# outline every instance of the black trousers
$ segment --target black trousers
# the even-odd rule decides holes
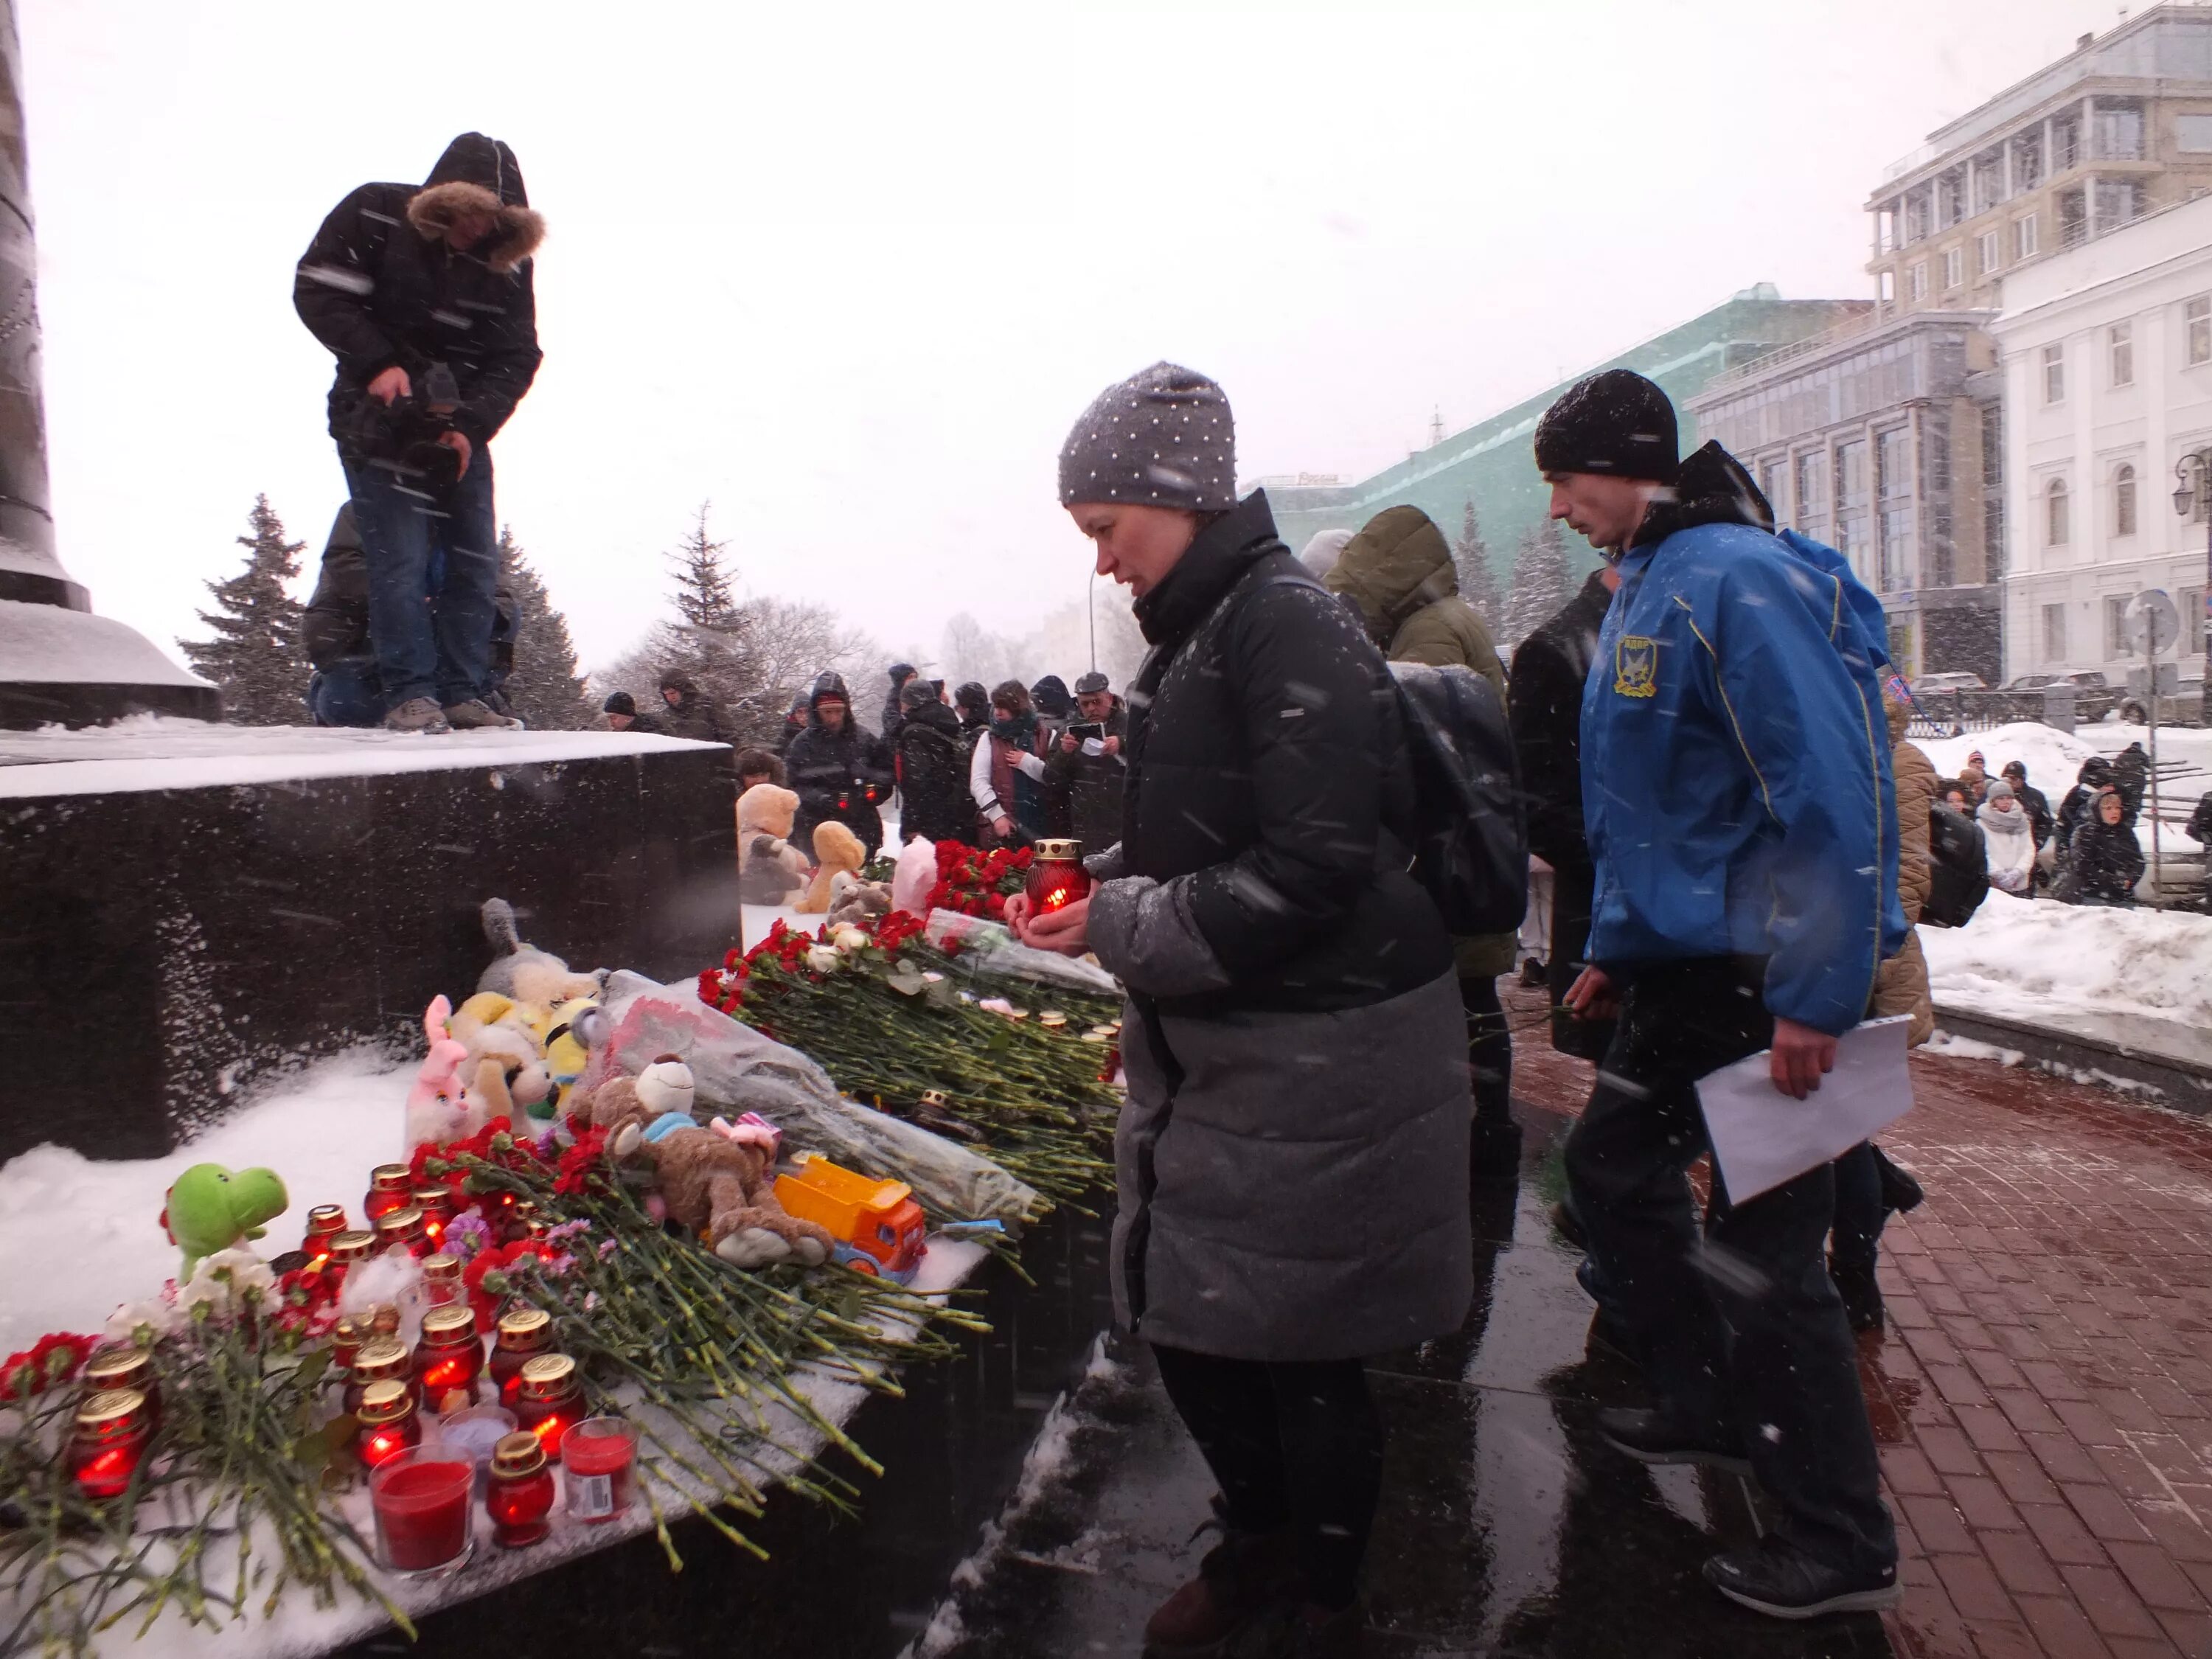
[[[1568,1139],[1565,1163],[1577,1214],[1589,1234],[1591,1256],[1644,1357],[1647,1375],[1666,1408],[1695,1430],[1732,1430],[1744,1440],[1757,1479],[1777,1508],[1776,1531],[1813,1559],[1850,1571],[1877,1569],[1896,1561],[1895,1528],[1879,1492],[1879,1468],[1845,1315],[1824,1260],[1836,1193],[1830,1164],[1735,1206],[1717,1187],[1713,1218],[1704,1238],[1683,1173],[1708,1145],[1694,1084],[1705,1073],[1770,1046],[1774,1022],[1762,1002],[1763,961],[1710,957],[1654,964],[1632,976],[1589,1105]],[[1802,1107],[1778,1094],[1776,1109],[1818,1109],[1817,1094]]]
[[[1222,1492],[1227,1524],[1241,1531],[1267,1532],[1293,1526],[1311,1600],[1334,1610],[1352,1603],[1380,1493],[1384,1432],[1360,1360],[1270,1363],[1224,1358],[1156,1344],[1152,1346],[1165,1390],[1197,1443]]]
[[[1512,1049],[1510,1030],[1493,977],[1462,977],[1459,981],[1468,1027],[1468,1057],[1477,1121],[1510,1121]]]
[[[1595,892],[1595,869],[1587,863],[1554,860],[1552,923],[1552,953],[1546,969],[1552,1010],[1552,1042],[1556,1051],[1594,1061],[1602,1059],[1613,1036],[1613,1022],[1577,1020],[1565,1010],[1562,1000],[1584,967]]]
[[[1863,1142],[1836,1159],[1832,1254],[1839,1267],[1872,1273],[1877,1266],[1880,1240],[1886,1219],[1878,1154],[1871,1144]]]

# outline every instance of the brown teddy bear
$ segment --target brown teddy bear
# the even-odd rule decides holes
[[[817,867],[815,878],[804,899],[792,908],[802,914],[826,914],[832,902],[832,882],[841,872],[856,876],[866,861],[866,848],[857,836],[845,824],[831,819],[817,825],[812,836]]]
[[[860,923],[887,914],[890,907],[890,884],[865,881],[846,872],[840,871],[831,878],[830,905],[826,919],[832,927],[845,923]]]
[[[695,1091],[691,1071],[677,1055],[663,1054],[635,1079],[617,1076],[592,1091],[587,1102],[590,1121],[608,1130],[608,1154],[623,1160],[641,1154],[651,1160],[667,1212],[688,1231],[704,1237],[720,1258],[748,1270],[789,1261],[812,1267],[829,1259],[836,1242],[823,1227],[787,1215],[774,1194],[775,1148],[768,1132],[750,1133],[747,1125],[731,1133],[698,1126],[690,1115]]]
[[[788,844],[799,797],[794,792],[768,782],[754,785],[738,799],[736,811],[740,864],[740,902],[781,906],[803,885],[811,868],[803,851]]]

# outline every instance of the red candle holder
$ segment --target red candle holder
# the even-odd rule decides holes
[[[411,1205],[412,1177],[409,1166],[403,1164],[380,1165],[372,1170],[370,1187],[363,1200],[364,1222],[372,1226],[381,1216]]]
[[[345,1213],[341,1206],[319,1204],[308,1212],[301,1249],[310,1259],[310,1266],[323,1267],[329,1259],[331,1240],[349,1231]]]
[[[374,1234],[366,1231],[348,1231],[331,1237],[325,1245],[329,1255],[325,1267],[332,1283],[334,1294],[342,1290],[346,1275],[352,1267],[367,1259],[374,1244]]]
[[[349,1377],[362,1347],[370,1336],[366,1322],[354,1316],[343,1316],[332,1328],[333,1348],[330,1373],[339,1377]]]
[[[413,1364],[418,1388],[427,1408],[439,1416],[479,1403],[478,1381],[484,1368],[484,1351],[476,1331],[473,1310],[465,1305],[433,1307],[424,1314]]]
[[[153,1434],[145,1396],[134,1389],[100,1390],[83,1400],[76,1414],[67,1458],[72,1479],[85,1497],[98,1502],[124,1495],[144,1458]]]
[[[513,1411],[518,1403],[521,1370],[529,1359],[550,1350],[553,1332],[550,1316],[538,1308],[522,1308],[511,1310],[500,1318],[488,1369],[490,1379],[498,1390],[498,1404]]]
[[[378,1216],[374,1223],[375,1249],[380,1255],[395,1245],[403,1245],[418,1257],[431,1250],[423,1211],[410,1202]]]
[[[1081,842],[1072,839],[1041,839],[1036,842],[1024,890],[1033,911],[1039,914],[1060,909],[1089,896],[1092,881],[1081,863]]]
[[[365,1467],[373,1470],[422,1444],[422,1427],[413,1395],[405,1384],[392,1380],[370,1383],[355,1413],[359,1425],[355,1441],[356,1454]]]
[[[138,1393],[144,1400],[149,1431],[158,1429],[161,1420],[161,1397],[149,1350],[120,1345],[97,1351],[86,1361],[79,1377],[87,1398],[106,1391],[126,1389]]]
[[[375,1337],[362,1344],[356,1353],[352,1369],[342,1394],[343,1410],[358,1414],[369,1388],[383,1382],[398,1382],[414,1395],[412,1358],[404,1343],[396,1337]]]
[[[627,1420],[612,1415],[586,1419],[570,1429],[562,1445],[567,1512],[580,1521],[595,1523],[613,1519],[629,1509],[634,1498],[636,1431]]]
[[[471,1519],[473,1465],[466,1456],[436,1448],[417,1448],[399,1453],[371,1473],[369,1482],[380,1564],[392,1571],[411,1577],[437,1576],[454,1571],[465,1563],[471,1551]]]
[[[527,1359],[522,1368],[514,1409],[519,1428],[536,1434],[550,1457],[559,1458],[567,1433],[585,1416],[581,1381],[572,1357],[548,1352]]]
[[[455,1304],[465,1299],[465,1291],[462,1273],[462,1264],[459,1258],[441,1251],[422,1259],[425,1296],[433,1307]]]
[[[556,1483],[545,1448],[536,1432],[520,1431],[503,1437],[495,1449],[486,1496],[486,1509],[495,1525],[495,1543],[504,1548],[525,1547],[542,1540],[550,1533],[550,1518],[556,1496]]]

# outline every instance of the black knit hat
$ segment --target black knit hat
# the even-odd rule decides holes
[[[633,696],[626,691],[618,690],[608,696],[603,705],[603,713],[635,717],[636,711]]]
[[[1650,380],[1626,369],[1610,369],[1583,380],[1558,399],[1541,416],[1534,438],[1537,469],[1544,474],[1585,472],[1672,483],[1680,466],[1676,415],[1666,392]]]

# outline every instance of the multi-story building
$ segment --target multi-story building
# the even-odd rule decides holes
[[[2141,216],[2212,189],[2212,8],[2160,3],[2124,21],[2103,36],[2082,35],[2075,51],[1933,133],[1921,148],[1893,164],[1866,204],[1874,223],[1872,272],[1884,311],[1994,309],[2002,274],[2021,263],[2106,234]]]
[[[2130,646],[2125,613],[2130,599],[2144,589],[2165,589],[2181,611],[2180,677],[2192,679],[2204,672],[2208,524],[2212,484],[2201,459],[2212,447],[2212,198],[2188,202],[2019,270],[2006,279],[2004,309],[1990,326],[2002,354],[2007,411],[2008,514],[2014,527],[2006,596],[2007,674],[2100,670],[2115,684],[2143,662]],[[2177,483],[2189,485],[2185,516],[2175,511]]]
[[[1537,418],[1572,382],[1567,380],[1410,455],[1406,460],[1357,483],[1324,484],[1289,478],[1263,479],[1279,531],[1294,550],[1320,530],[1358,527],[1386,507],[1408,503],[1421,507],[1453,538],[1458,537],[1467,504],[1473,503],[1497,579],[1507,582],[1521,538],[1545,521],[1548,494],[1535,470],[1531,446]],[[1628,367],[1652,378],[1681,405],[1716,375],[1870,309],[1864,301],[1784,301],[1771,283],[1759,283],[1703,314],[1595,368]],[[1693,441],[1693,422],[1686,412],[1682,422],[1685,449]]]
[[[1984,313],[1927,311],[1899,316],[1863,316],[1720,377],[1687,404],[1703,436],[1717,440],[1749,467],[1782,523],[1838,548],[1885,605],[1893,658],[1908,674],[1966,669],[1994,682],[2001,665],[1999,586],[2005,548],[1998,380]]]

